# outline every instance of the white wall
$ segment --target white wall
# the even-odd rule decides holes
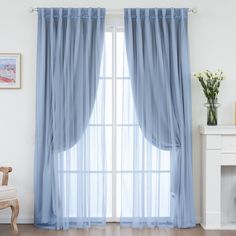
[[[28,13],[29,7],[51,6],[78,7],[97,7],[97,6],[109,8],[140,7],[197,7],[199,12],[195,15],[190,15],[189,24],[190,49],[191,57],[191,67],[193,72],[206,69],[214,70],[221,67],[225,72],[228,78],[222,85],[219,101],[222,104],[219,111],[219,124],[232,124],[234,119],[234,101],[236,101],[236,24],[236,0],[230,0],[141,0],[121,0],[117,1],[105,0],[25,0],[0,0],[0,52],[18,52],[22,54],[22,89],[18,90],[0,90],[0,165],[9,166],[13,166],[13,172],[10,178],[10,183],[16,185],[18,188],[20,203],[20,211],[19,222],[32,222],[33,218],[33,179],[35,116],[35,75],[36,39],[37,15]],[[200,214],[200,195],[201,191],[200,184],[201,171],[200,164],[200,143],[198,131],[198,125],[206,122],[206,112],[203,105],[205,101],[199,83],[193,80],[192,83],[193,107],[193,151],[194,181],[196,216],[199,220]],[[0,222],[7,221],[9,214],[9,210],[0,211]]]

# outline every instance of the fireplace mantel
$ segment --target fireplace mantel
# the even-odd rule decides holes
[[[217,126],[206,126],[202,125],[201,127],[200,125],[200,133],[204,135],[213,135],[217,134],[222,135],[222,134],[231,135],[231,134],[236,135],[236,126],[219,125]]]
[[[203,228],[208,229],[236,229],[236,223],[229,222],[227,223],[223,223],[222,216],[222,200],[221,171],[222,167],[227,166],[236,166],[236,126],[200,126],[200,130],[202,149],[202,224]]]

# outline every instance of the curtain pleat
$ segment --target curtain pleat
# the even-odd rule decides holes
[[[89,198],[89,190],[91,186],[90,175],[85,171],[90,171],[91,166],[84,158],[90,148],[89,132],[87,129],[97,94],[104,36],[104,27],[105,9],[85,8],[78,9],[64,8],[39,8],[38,13],[38,41],[37,64],[37,85],[36,128],[35,173],[35,224],[40,227],[61,229],[62,228],[91,226],[91,224],[104,222],[105,214],[103,204],[101,204],[100,214],[95,214],[96,221],[91,219],[91,209],[87,208],[90,202],[84,198]],[[76,196],[78,201],[76,214],[72,213],[71,202]],[[98,204],[104,200],[102,191],[105,184],[101,178],[101,191]]]
[[[164,151],[168,152],[170,157],[170,209],[169,214],[161,214],[160,209],[160,199],[163,189],[162,185],[168,184],[168,179],[162,177],[163,170],[158,167],[159,173],[157,179],[156,186],[154,189],[150,176],[151,167],[148,167],[149,175],[143,166],[140,174],[134,173],[132,178],[133,180],[133,210],[131,216],[128,218],[123,214],[121,221],[125,224],[129,223],[135,227],[144,226],[158,226],[191,227],[195,225],[193,198],[192,175],[192,139],[191,116],[191,91],[188,46],[188,35],[187,31],[188,19],[188,9],[160,9],[154,8],[152,9],[125,9],[125,34],[127,54],[132,87],[132,92],[137,120],[143,136],[143,154],[136,153],[133,157],[137,161],[143,157],[143,164],[151,155],[152,150],[159,152],[159,161]],[[151,201],[149,191],[156,191],[158,188],[156,200]],[[142,144],[138,143],[136,133],[134,139],[137,146]],[[150,213],[151,208],[156,209],[155,215]]]

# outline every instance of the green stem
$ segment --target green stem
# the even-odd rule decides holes
[[[215,103],[209,103],[208,114],[208,124],[211,125],[217,125],[217,112],[216,108],[217,109],[214,104]]]

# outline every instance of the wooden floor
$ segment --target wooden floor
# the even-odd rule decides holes
[[[191,229],[135,229],[120,227],[119,224],[110,223],[104,228],[99,228],[85,229],[75,230],[75,229],[64,231],[53,231],[38,229],[32,225],[19,225],[19,235],[22,236],[76,236],[134,236],[236,236],[236,231],[230,231],[232,230],[224,231],[204,231],[199,225],[195,228]],[[9,236],[14,235],[10,226],[6,224],[0,224],[0,236]]]

